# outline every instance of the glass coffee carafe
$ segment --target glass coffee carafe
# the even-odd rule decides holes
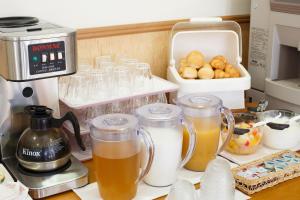
[[[184,117],[189,126],[195,131],[196,137],[196,146],[193,154],[191,158],[184,167],[189,170],[198,171],[204,171],[208,163],[216,157],[217,153],[221,152],[226,145],[229,141],[231,137],[233,131],[234,125],[234,119],[232,114],[230,110],[222,106],[222,100],[217,97],[211,95],[195,94],[190,94],[179,98],[177,103],[183,110]],[[221,128],[222,114],[225,117],[228,124],[228,128],[227,133],[222,133],[227,136],[222,145],[221,139]],[[188,131],[185,127],[184,131],[183,146],[183,154],[185,154],[188,148],[189,144],[189,136]]]
[[[123,114],[108,114],[97,117],[91,121],[91,133],[94,168],[100,194],[104,200],[129,200],[135,197],[137,190],[137,184],[148,172],[151,166],[153,158],[154,150],[153,144],[150,136],[142,129],[138,127],[138,122],[137,118],[131,115]],[[144,151],[141,150],[145,150],[146,166],[142,168],[144,161],[143,157]],[[142,148],[142,140],[145,144],[145,148]]]

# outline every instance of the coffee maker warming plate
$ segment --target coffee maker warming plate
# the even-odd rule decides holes
[[[15,157],[4,160],[4,164],[9,168],[12,175],[27,187],[29,188],[29,193],[33,199],[37,199],[41,198],[66,191],[86,185],[88,182],[88,172],[87,168],[82,165],[77,159],[71,156],[71,162],[70,166],[56,174],[38,173],[35,175],[24,173],[24,171],[20,170],[20,167]]]

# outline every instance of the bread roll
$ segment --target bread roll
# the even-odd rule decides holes
[[[227,63],[227,59],[223,56],[221,55],[217,55],[219,56],[216,56],[212,59],[218,59],[222,61],[222,62],[226,64]]]
[[[210,63],[211,66],[216,69],[224,70],[226,63],[222,60],[217,58],[213,58]]]
[[[184,58],[180,60],[179,68],[178,72],[180,73],[178,74],[182,74],[184,68],[188,66],[187,60]]]
[[[197,75],[197,70],[195,68],[191,67],[184,67],[182,72],[181,76],[186,79],[193,79],[197,78],[198,74]]]
[[[229,70],[234,67],[232,66],[234,65],[228,64],[226,64],[225,68],[225,72],[229,73]]]
[[[238,70],[234,67],[233,67],[229,69],[228,73],[229,73],[231,78],[235,78],[240,77],[240,74]]]
[[[203,68],[207,68],[205,67],[209,68],[213,68],[212,67],[209,63],[205,63],[203,66]]]
[[[214,71],[214,78],[216,79],[220,79],[225,77],[225,72],[223,70],[217,69]]]
[[[202,53],[198,51],[193,51],[189,53],[186,59],[187,59],[187,61],[188,65],[197,69],[201,68],[203,66],[204,62],[204,57]]]
[[[212,79],[214,76],[214,70],[209,66],[203,66],[200,70],[199,68],[198,74],[198,78],[203,79]]]
[[[224,74],[224,78],[230,78],[230,74],[226,72]]]

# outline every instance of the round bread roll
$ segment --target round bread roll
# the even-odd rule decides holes
[[[184,58],[180,60],[179,71],[178,69],[179,74],[182,74],[184,68],[188,66],[187,60]]]
[[[199,68],[198,74],[198,78],[203,79],[213,79],[214,75],[214,70],[209,66],[203,66],[200,70]]]
[[[217,55],[219,56],[216,56],[212,59],[218,59],[222,61],[222,62],[226,64],[227,63],[227,59],[223,56],[221,55]]]
[[[214,71],[214,78],[216,79],[220,79],[225,77],[225,72],[223,70],[217,69]]]
[[[238,70],[234,67],[232,67],[232,69],[231,67],[227,73],[229,73],[231,78],[235,78],[240,77],[240,74]]]
[[[203,68],[211,68],[212,70],[212,66],[208,63],[205,63],[203,66]]]
[[[197,75],[197,70],[195,68],[191,67],[184,67],[182,72],[181,76],[186,79],[193,79],[197,78],[198,74]]]
[[[224,70],[226,64],[227,63],[223,62],[223,60],[215,58],[213,58],[210,63],[211,66],[216,69]]]
[[[226,72],[224,74],[224,78],[230,78],[230,74]]]
[[[187,57],[187,61],[188,65],[197,69],[201,68],[203,66],[204,62],[204,55],[200,52],[195,50],[195,51],[190,52]]]
[[[225,69],[224,71],[228,73],[229,73],[229,70],[234,67],[232,66],[234,65],[228,64],[226,64]]]

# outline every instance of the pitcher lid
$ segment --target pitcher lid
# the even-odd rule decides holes
[[[97,117],[91,121],[91,127],[95,128],[100,131],[111,133],[120,133],[127,132],[131,130],[136,129],[137,125],[138,125],[138,121],[136,117],[132,115],[126,114],[122,114],[117,113],[113,114],[108,114]]]
[[[182,109],[179,107],[175,105],[162,103],[155,103],[153,104],[149,104],[141,107],[136,110],[136,115],[143,120],[153,121],[157,122],[158,121],[166,121],[177,120],[180,116],[182,113]]]
[[[201,93],[196,93],[194,94],[189,94],[178,98],[178,105],[181,106],[198,109],[212,108],[217,107],[222,105],[222,100],[219,98],[215,96]]]

